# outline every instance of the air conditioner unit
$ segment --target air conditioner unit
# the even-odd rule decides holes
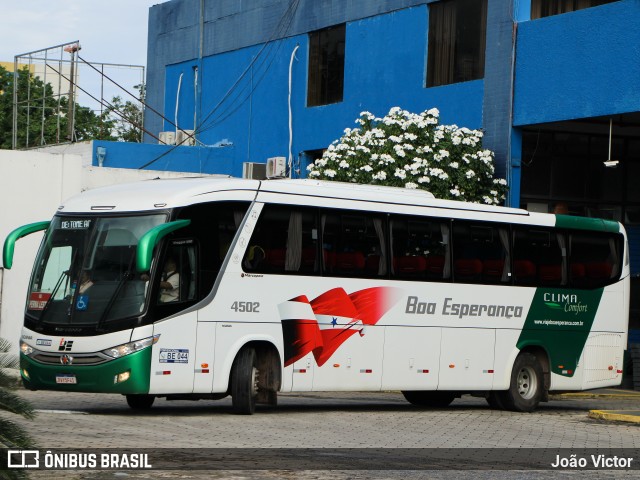
[[[159,133],[159,142],[160,144],[171,145],[175,145],[176,137],[175,132],[171,131],[165,131]]]
[[[176,145],[185,146],[195,146],[195,141],[194,130],[177,130],[176,139]]]
[[[266,179],[266,164],[262,163],[244,162],[243,165],[243,178],[262,180]]]
[[[281,178],[286,177],[286,157],[272,157],[267,159],[266,170],[266,178]]]

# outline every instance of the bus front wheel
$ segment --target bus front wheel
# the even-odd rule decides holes
[[[246,347],[241,350],[235,360],[232,368],[231,377],[231,387],[232,405],[234,413],[241,414],[250,415],[255,412],[256,399],[258,391],[258,379],[257,356],[254,348]]]
[[[456,397],[456,392],[442,391],[401,391],[406,400],[413,405],[422,407],[439,408],[447,407]]]
[[[155,395],[141,394],[127,394],[126,399],[129,407],[135,410],[145,410],[150,408],[153,404],[155,399]]]
[[[510,410],[521,412],[531,412],[535,410],[544,395],[544,377],[542,368],[536,356],[530,353],[523,352],[516,358],[511,375],[510,388],[504,392],[502,398],[504,406]]]

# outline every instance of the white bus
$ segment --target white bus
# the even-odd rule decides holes
[[[35,231],[47,229],[31,276],[21,340],[21,374],[26,388],[124,394],[131,408],[149,408],[157,396],[172,399],[216,399],[231,395],[234,412],[251,415],[257,403],[277,404],[277,392],[332,391],[401,391],[410,403],[420,406],[445,406],[465,392],[485,397],[492,407],[531,412],[552,391],[581,390],[620,385],[627,338],[629,274],[626,234],[620,223],[604,220],[527,212],[523,210],[439,200],[423,191],[300,180],[195,179],[149,181],[86,191],[61,205],[52,220],[15,229],[4,242],[4,268],[11,268],[16,239]]]

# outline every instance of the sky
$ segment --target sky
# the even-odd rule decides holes
[[[15,56],[78,40],[81,45],[80,56],[89,62],[146,66],[148,16],[149,8],[154,5],[167,2],[165,0],[0,0],[2,15],[0,19],[0,61],[12,63]],[[100,87],[87,71],[79,81],[94,96],[100,91]],[[114,75],[134,76],[131,81],[120,79],[134,85],[141,76],[139,70],[118,69],[118,72],[112,71]],[[78,102],[83,104],[82,93]],[[84,104],[91,101],[85,98]]]

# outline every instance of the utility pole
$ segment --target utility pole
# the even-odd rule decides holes
[[[75,85],[75,56],[77,51],[81,49],[79,43],[64,46],[64,51],[70,53],[71,57],[68,102],[68,110],[67,114],[68,124],[67,137],[68,141],[73,142],[74,140],[74,123],[75,103],[74,99]]]

